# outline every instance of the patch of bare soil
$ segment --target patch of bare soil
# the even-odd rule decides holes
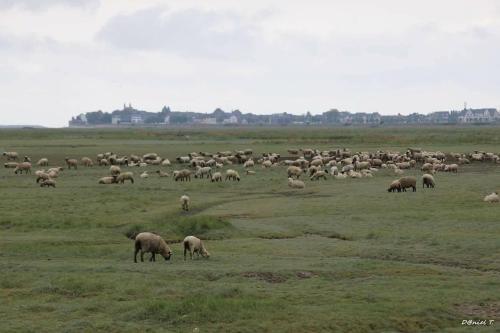
[[[500,320],[500,302],[482,302],[478,304],[472,304],[468,303],[462,304],[456,304],[455,309],[462,314],[475,318],[489,319]]]
[[[242,273],[243,278],[244,277],[251,278],[255,278],[259,280],[265,281],[269,283],[282,283],[286,281],[287,279],[286,277],[270,272],[246,272]]]

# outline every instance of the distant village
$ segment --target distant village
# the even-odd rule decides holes
[[[258,115],[250,113],[243,113],[238,110],[226,112],[218,108],[211,113],[203,113],[183,111],[173,111],[165,105],[160,112],[150,112],[136,109],[130,103],[119,110],[115,110],[109,113],[101,111],[89,112],[73,117],[69,122],[69,127],[109,127],[132,126],[154,126],[158,127],[192,125],[216,126],[261,125],[277,126],[296,125],[366,125],[370,126],[385,125],[414,124],[485,124],[500,123],[500,115],[496,108],[486,108],[474,109],[465,107],[458,111],[443,111],[433,112],[426,115],[417,113],[406,115],[381,115],[377,113],[354,113],[333,109],[314,116],[309,112],[302,115],[294,115],[286,112],[267,115]]]

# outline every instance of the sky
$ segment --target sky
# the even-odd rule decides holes
[[[378,112],[382,114],[410,114],[462,108],[466,101],[470,107],[500,107],[500,0],[434,0],[408,1],[394,0],[310,1],[288,0],[147,0],[0,0],[0,124],[25,124],[63,127],[73,115],[96,110],[111,111],[130,103],[139,109],[158,112],[165,104],[175,110],[210,112],[219,107],[227,111],[235,109],[259,114],[282,113],[303,114],[308,111],[318,114],[333,108],[355,112]]]

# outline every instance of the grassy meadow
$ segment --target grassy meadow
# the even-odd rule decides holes
[[[286,167],[267,169],[255,166],[256,176],[246,176],[241,165],[231,166],[241,174],[241,181],[216,183],[193,178],[191,182],[174,182],[172,178],[160,178],[154,173],[159,167],[133,168],[136,184],[99,185],[96,180],[109,174],[108,167],[65,169],[57,180],[57,188],[39,188],[33,175],[15,175],[12,169],[0,168],[0,332],[499,332],[500,325],[500,204],[484,204],[483,196],[500,189],[500,164],[476,163],[460,167],[459,174],[437,173],[435,189],[422,189],[420,182],[416,193],[387,193],[388,184],[398,177],[388,170],[381,170],[370,178],[306,182],[305,190],[293,190],[287,186]],[[469,152],[476,150],[500,152],[500,128],[480,127],[382,128],[291,128],[151,129],[36,129],[0,130],[0,149],[30,156],[35,164],[40,157],[48,157],[51,166],[64,165],[64,157],[79,158],[111,150],[122,155],[156,152],[174,163],[163,171],[176,169],[175,157],[191,152],[253,149],[255,155],[275,151],[287,157],[286,148],[308,148],[331,149],[346,147],[354,151],[401,150],[412,147],[449,152]],[[124,235],[133,231],[156,231],[166,239],[174,253],[171,261],[133,263],[134,242]],[[183,261],[180,240],[191,233],[204,239],[212,258]],[[461,324],[466,319],[497,320],[490,326],[469,327]],[[189,213],[180,210],[179,196],[188,194],[192,201]],[[418,167],[404,173],[420,177],[422,173]],[[145,169],[151,171],[148,180],[137,177]]]

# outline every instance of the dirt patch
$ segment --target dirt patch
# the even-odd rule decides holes
[[[270,272],[245,272],[241,274],[244,277],[251,278],[255,278],[259,280],[268,282],[269,283],[282,283],[286,281],[288,279],[284,276],[280,275]]]
[[[315,274],[315,273],[307,271],[300,271],[296,273],[296,275],[298,278],[305,279],[311,278],[318,275]]]
[[[489,319],[500,320],[500,302],[482,302],[477,304],[456,304],[455,309],[460,313],[474,318],[483,319]]]
[[[262,235],[258,236],[258,238],[263,239],[291,239],[299,237],[300,236],[288,235],[280,235],[275,234],[271,235]]]

